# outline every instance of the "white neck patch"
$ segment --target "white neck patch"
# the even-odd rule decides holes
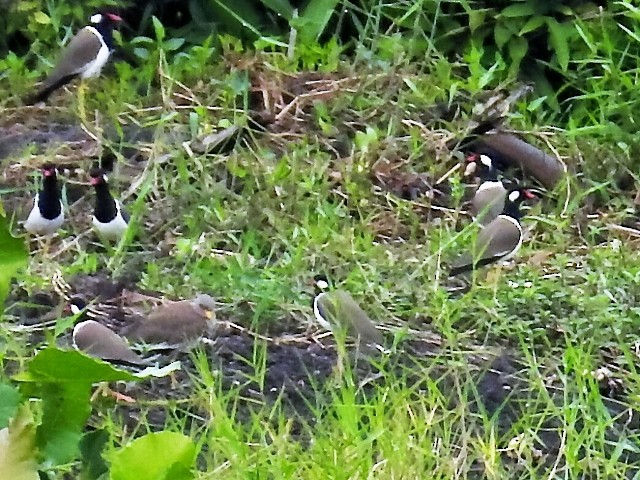
[[[102,21],[103,17],[102,14],[97,13],[97,14],[92,15],[90,18],[90,22],[94,24],[98,24]]]
[[[480,155],[480,162],[484,165],[491,168],[492,166],[492,162],[491,158],[486,155]]]
[[[520,192],[516,190],[511,192],[508,197],[511,202],[514,202],[519,199],[520,195]]]

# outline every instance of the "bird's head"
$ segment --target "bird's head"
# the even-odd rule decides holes
[[[57,172],[55,165],[54,165],[50,163],[45,163],[42,167],[42,172],[45,177],[55,177],[55,176]]]
[[[466,166],[464,174],[465,177],[471,176],[472,174],[481,177],[481,178],[495,175],[495,167],[492,160],[489,156],[484,154],[472,153],[466,157],[467,166]]]
[[[329,281],[326,275],[321,274],[314,276],[313,280],[316,293],[316,295],[328,291],[330,287]]]
[[[93,168],[89,171],[90,181],[91,185],[95,186],[108,183],[108,178],[104,170],[100,168]]]
[[[214,299],[210,295],[206,294],[199,294],[193,299],[192,304],[193,308],[200,314],[204,316],[209,320],[215,320],[215,311],[216,303]]]
[[[83,311],[88,305],[88,303],[83,297],[78,295],[73,295],[75,296],[70,297],[65,306],[64,310],[66,314],[73,315],[77,315]]]
[[[122,18],[116,14],[112,13],[101,13],[100,12],[93,14],[90,18],[90,22],[95,25],[103,24],[104,23],[115,24],[122,21]]]
[[[532,199],[537,197],[537,195],[529,189],[521,187],[511,188],[507,193],[507,198],[511,203],[518,204],[528,199]]]

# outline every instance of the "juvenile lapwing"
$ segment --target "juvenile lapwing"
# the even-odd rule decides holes
[[[129,216],[122,206],[119,200],[114,199],[109,189],[108,179],[103,169],[97,168],[92,168],[89,173],[91,180],[91,184],[95,190],[95,202],[94,213],[92,222],[94,227],[101,237],[110,240],[119,240],[125,233],[128,227],[129,221]]]
[[[489,156],[482,154],[471,154],[467,159],[468,165],[465,171],[465,176],[473,175],[480,178],[480,183],[475,191],[470,210],[477,222],[482,226],[489,224],[503,212],[507,190],[501,180],[499,180],[497,172],[492,160]]]
[[[146,317],[126,328],[123,332],[124,336],[131,341],[140,342],[152,345],[175,346],[188,345],[214,330],[216,321],[215,312],[216,301],[208,294],[199,294],[194,299],[180,301],[158,307],[151,311]]]
[[[315,317],[319,324],[339,336],[345,336],[353,338],[361,349],[368,346],[370,350],[382,345],[384,340],[380,331],[376,329],[375,324],[353,298],[350,294],[342,290],[329,290],[330,286],[326,276],[319,275],[314,278],[316,293],[313,303],[313,309]]]
[[[480,231],[470,252],[466,252],[455,260],[449,274],[451,276],[459,275],[493,263],[507,260],[513,257],[521,247],[523,234],[520,219],[522,215],[519,208],[522,201],[536,197],[530,191],[521,187],[509,189],[505,199],[505,205],[502,213]]]
[[[64,211],[57,179],[57,171],[54,165],[47,163],[42,167],[43,179],[42,189],[35,196],[33,206],[27,219],[24,224],[25,230],[35,235],[51,235],[62,226],[64,219]]]
[[[114,45],[112,32],[115,24],[122,20],[118,15],[111,13],[96,13],[90,17],[90,24],[82,28],[62,51],[58,60],[53,70],[38,89],[37,93],[26,101],[32,104],[46,100],[52,92],[73,80],[75,77],[88,78],[98,76],[111,55]]]

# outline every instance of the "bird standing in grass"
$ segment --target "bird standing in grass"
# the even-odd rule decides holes
[[[91,180],[91,184],[96,192],[94,214],[92,223],[100,236],[108,240],[119,240],[125,233],[128,228],[129,216],[122,206],[119,200],[113,198],[108,185],[108,179],[104,171],[99,168],[94,168],[89,173]]]
[[[535,195],[525,188],[517,187],[507,191],[503,212],[490,223],[480,230],[471,251],[463,254],[455,260],[448,275],[455,276],[497,262],[508,260],[516,254],[521,246],[523,234],[520,219],[522,215],[519,209],[520,203],[526,199],[534,198]]]
[[[471,201],[471,212],[475,219],[481,226],[485,226],[492,222],[496,217],[503,212],[507,190],[503,184],[498,178],[497,171],[492,160],[489,156],[482,154],[471,154],[467,159],[468,165],[465,171],[465,176],[473,175],[479,177],[481,182],[477,188]]]
[[[346,335],[356,340],[359,348],[363,350],[374,351],[378,345],[382,345],[384,340],[381,332],[377,330],[373,322],[352,297],[349,293],[341,290],[335,290],[329,291],[329,284],[326,276],[320,275],[314,278],[316,290],[316,295],[313,302],[313,310],[318,323],[343,339]]]
[[[206,334],[212,332],[215,326],[215,301],[210,295],[200,294],[191,300],[184,300],[161,306],[153,310],[144,318],[124,330],[124,336],[131,341],[141,342],[154,345],[165,345],[173,347],[191,343],[197,340]]]
[[[90,17],[90,24],[81,29],[71,40],[61,53],[60,57],[51,73],[44,81],[34,96],[26,101],[32,104],[47,100],[51,93],[71,81],[76,77],[87,78],[98,76],[111,55],[114,45],[112,33],[115,25],[122,20],[118,15],[111,13],[96,13]]]
[[[91,356],[108,361],[112,361],[136,365],[144,363],[144,361],[139,355],[132,351],[125,339],[120,336],[107,327],[93,320],[86,320],[75,325],[73,332],[73,343],[75,348]]]
[[[54,165],[47,163],[42,167],[43,179],[42,189],[35,195],[33,208],[24,224],[25,230],[32,234],[50,236],[61,227],[64,221],[64,211],[57,179],[57,171]]]

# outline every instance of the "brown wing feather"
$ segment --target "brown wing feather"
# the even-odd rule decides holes
[[[476,242],[476,251],[482,259],[505,256],[511,252],[520,243],[522,232],[518,224],[509,218],[503,216],[499,216],[482,230],[478,234]]]
[[[43,90],[56,83],[66,76],[78,74],[82,68],[96,58],[96,56],[102,45],[100,40],[93,31],[86,27],[76,34],[62,51],[59,59],[54,69],[44,82],[42,88]]]
[[[473,196],[471,212],[481,225],[487,225],[499,215],[501,214],[504,208],[506,191],[500,186],[480,190]]]
[[[376,329],[373,322],[367,314],[362,309],[358,304],[347,292],[341,291],[337,291],[333,292],[337,298],[340,312],[338,314],[344,316],[347,324],[348,332],[355,336],[359,336],[364,342],[371,343],[383,344],[383,339],[382,334]]]
[[[179,343],[183,341],[193,339],[205,333],[208,327],[207,319],[194,311],[189,301],[182,301],[160,307],[151,312],[147,317],[131,327],[127,332],[127,337],[151,343]]]

